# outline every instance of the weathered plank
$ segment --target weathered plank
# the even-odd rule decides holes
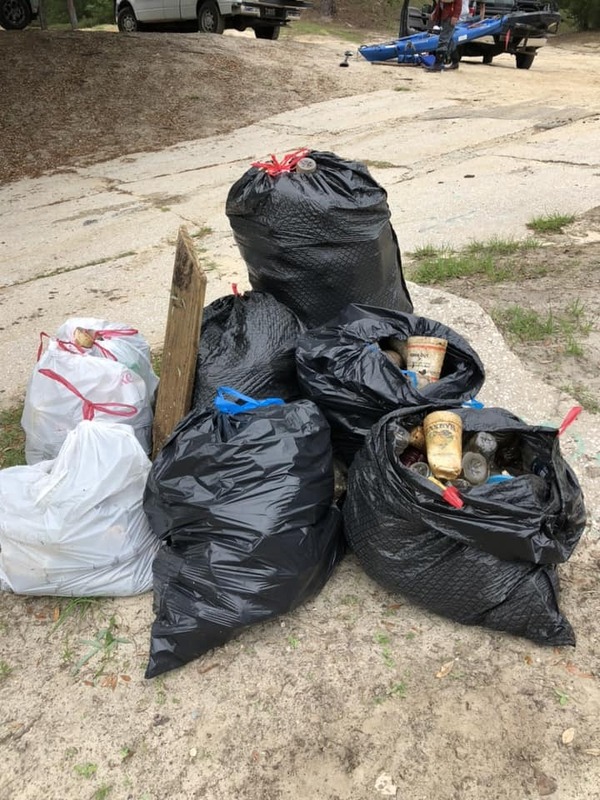
[[[179,231],[177,243],[163,351],[160,382],[158,389],[153,430],[153,458],[158,453],[176,425],[190,409],[191,405],[201,324],[205,299],[207,278],[199,263],[195,248],[186,228],[182,226]]]

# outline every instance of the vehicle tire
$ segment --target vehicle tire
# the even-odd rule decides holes
[[[535,53],[516,53],[516,65],[517,69],[524,69],[526,70],[530,68],[535,58]]]
[[[0,0],[0,26],[7,30],[21,30],[28,26],[32,19],[32,12],[28,0]]]
[[[493,54],[487,53],[485,53],[482,58],[483,64],[487,64],[488,65],[492,63],[493,61]]]
[[[222,34],[225,27],[223,18],[219,11],[217,4],[212,0],[205,0],[198,5],[198,31],[204,33]]]
[[[280,28],[279,24],[274,26],[256,26],[254,30],[256,39],[263,39],[278,40],[280,32]]]
[[[134,12],[130,6],[125,6],[120,9],[117,18],[117,24],[119,32],[131,33],[139,31],[140,27]]]

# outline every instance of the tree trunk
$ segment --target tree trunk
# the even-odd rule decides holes
[[[67,0],[67,6],[69,18],[72,30],[76,30],[78,27],[78,22],[74,4],[74,0]]]
[[[47,30],[48,28],[47,18],[46,11],[46,0],[39,0],[38,17],[40,24],[41,30]]]
[[[332,18],[336,16],[337,13],[336,2],[335,0],[321,0],[320,5],[321,16],[328,18]]]

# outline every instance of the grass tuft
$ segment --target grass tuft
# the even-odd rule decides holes
[[[561,214],[556,213],[538,217],[536,217],[529,221],[526,225],[529,229],[537,233],[562,233],[564,228],[575,220],[575,215],[571,214]]]
[[[545,314],[517,305],[492,310],[491,315],[501,331],[518,342],[538,342],[549,341],[561,349],[565,355],[573,357],[583,356],[584,351],[580,340],[588,336],[593,326],[586,318],[584,305],[577,299],[561,310],[548,310]]]
[[[0,411],[0,468],[10,467],[25,464],[24,448],[25,442],[25,434],[20,424],[23,408],[22,404],[9,409]]]
[[[561,386],[562,390],[577,400],[582,407],[588,412],[596,414],[600,413],[600,403],[596,397],[584,384],[578,383],[574,384],[568,384]]]
[[[423,284],[440,284],[450,280],[474,276],[482,277],[490,283],[521,279],[523,275],[524,261],[515,257],[542,246],[540,242],[533,238],[522,240],[494,238],[486,241],[474,240],[458,251],[448,247],[437,248],[430,244],[419,246],[411,255],[416,263],[407,267],[407,274],[410,280]],[[546,273],[543,266],[535,270],[537,275]]]

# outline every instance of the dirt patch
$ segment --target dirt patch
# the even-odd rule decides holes
[[[390,86],[385,74],[372,72],[368,89],[362,76],[352,70],[337,68],[345,49],[356,47],[343,42],[316,48],[310,42],[294,41],[285,31],[278,42],[260,41],[241,35],[214,36],[198,34],[141,33],[130,36],[111,32],[45,32],[29,30],[22,32],[0,32],[0,83],[2,87],[0,133],[3,145],[0,155],[0,183],[61,168],[98,162],[129,153],[159,149],[179,142],[228,132],[280,112],[325,100]]]

